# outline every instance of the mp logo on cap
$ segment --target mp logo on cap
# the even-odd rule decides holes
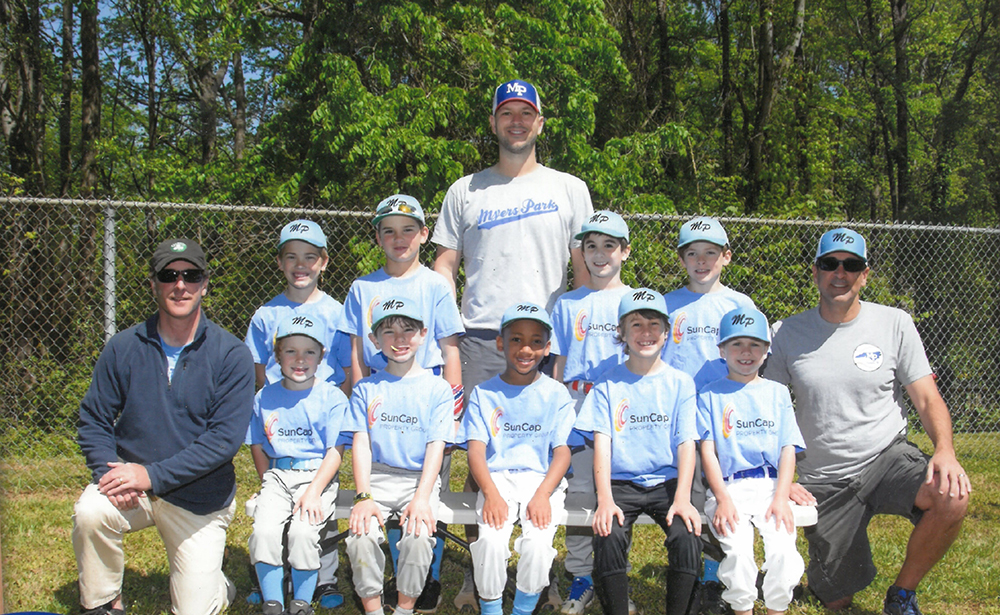
[[[170,246],[171,251],[176,252],[183,252],[187,249],[187,245],[183,242],[178,241],[174,243]]]
[[[397,310],[402,308],[406,305],[402,300],[390,299],[382,304],[382,310]]]
[[[707,231],[712,228],[711,224],[703,220],[694,220],[689,226],[690,231]]]
[[[607,222],[611,219],[607,215],[600,213],[596,213],[589,219],[589,223],[602,223]]]
[[[313,322],[308,318],[304,316],[298,316],[293,318],[292,325],[306,327],[304,328],[309,328],[314,326]]]
[[[528,304],[519,304],[516,309],[517,312],[521,312],[534,313],[538,311],[538,309],[536,306]]]
[[[290,233],[307,233],[310,231],[310,227],[306,224],[298,223],[293,223],[288,227],[287,231]]]
[[[740,314],[734,315],[731,320],[731,326],[737,326],[750,327],[754,324],[755,320],[754,318],[745,314],[741,313]]]
[[[520,83],[515,82],[507,84],[507,93],[514,92],[519,96],[523,96],[527,91],[527,87]]]
[[[832,238],[832,242],[838,243],[853,244],[855,240],[854,238],[845,233],[835,233]]]
[[[641,290],[635,293],[634,293],[632,297],[633,301],[652,301],[655,299],[654,295],[644,290]]]

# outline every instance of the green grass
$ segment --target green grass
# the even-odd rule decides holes
[[[77,613],[78,597],[75,562],[70,539],[72,507],[89,475],[79,457],[40,461],[5,460],[3,464],[2,523],[4,606],[8,611],[39,610],[61,613]],[[996,462],[1000,435],[959,436],[960,450],[972,451],[961,458],[974,484],[974,497],[962,533],[944,560],[933,569],[920,588],[920,604],[926,615],[1000,614],[1000,558],[996,552],[1000,539],[1000,468]],[[132,615],[154,615],[169,612],[167,565],[158,534],[151,529],[126,536],[126,569],[124,590]],[[879,615],[885,588],[891,583],[902,560],[910,525],[901,519],[878,516],[869,529],[879,575],[870,588],[857,595],[854,607],[844,612],[849,615]],[[661,530],[654,526],[636,526],[631,558],[633,598],[644,615],[656,615],[664,610],[665,549]],[[241,591],[229,614],[248,615],[260,612],[243,601],[250,584],[247,545],[252,523],[243,513],[242,504],[253,492],[256,479],[248,453],[244,450],[237,459],[239,486],[237,516],[230,528],[226,572]],[[463,570],[469,561],[468,554],[449,542],[444,562],[442,615],[455,615],[451,601],[461,584]],[[352,596],[349,565],[341,552],[340,587],[345,596]],[[317,610],[318,615],[360,613],[360,606],[349,598],[346,606],[334,611]],[[814,604],[790,607],[791,614],[816,615],[827,612]],[[458,478],[465,475],[464,455],[455,455],[453,489],[459,489]],[[560,551],[555,567],[561,576],[564,551],[561,530],[555,542]],[[350,489],[349,458],[341,475]],[[602,612],[596,601],[586,612],[591,615]],[[800,538],[800,550],[805,553],[805,540]],[[569,583],[560,581],[563,595]],[[76,483],[79,487],[58,486]],[[756,612],[764,613],[760,603]]]

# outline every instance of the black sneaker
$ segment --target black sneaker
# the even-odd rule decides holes
[[[883,611],[883,615],[922,615],[917,604],[916,592],[912,590],[907,590],[894,585],[887,590]]]
[[[120,609],[110,607],[112,606],[113,601],[91,609],[83,609],[81,606],[81,615],[127,615],[124,607]]]
[[[432,614],[436,612],[441,602],[441,582],[429,576],[422,591],[415,604],[414,609],[415,613],[428,614]]]
[[[700,585],[701,597],[699,609],[698,611],[699,615],[731,615],[733,612],[729,605],[723,600],[722,596],[725,586],[721,583],[717,581],[709,581]]]
[[[272,600],[264,602],[262,609],[262,615],[286,615],[282,604],[277,601]]]

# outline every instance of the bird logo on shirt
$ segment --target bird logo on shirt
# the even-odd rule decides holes
[[[681,343],[684,334],[683,331],[682,326],[687,317],[686,312],[680,312],[675,319],[672,334],[673,343],[677,344]]]
[[[728,403],[724,408],[723,413],[722,430],[724,438],[728,439],[732,435],[734,426],[734,416],[736,409],[732,403]]]
[[[627,398],[621,400],[618,404],[614,412],[614,428],[616,432],[620,432],[624,429],[626,422],[626,416],[629,410],[629,403]]]
[[[270,442],[273,438],[277,430],[277,425],[279,417],[279,413],[276,410],[268,415],[264,422],[264,432],[267,439]]]
[[[369,404],[367,410],[367,419],[369,428],[373,427],[377,419],[377,413],[383,402],[381,395],[377,395]]]
[[[581,309],[576,316],[574,324],[574,333],[576,341],[582,341],[585,339],[587,332],[587,323],[588,315],[586,309]]]
[[[500,407],[496,407],[492,413],[489,426],[490,431],[492,436],[495,437],[499,434],[500,430],[500,421],[504,413]]]

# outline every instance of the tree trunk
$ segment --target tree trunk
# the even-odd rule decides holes
[[[61,94],[59,120],[59,158],[60,180],[60,196],[65,197],[69,196],[72,166],[72,105],[73,81],[73,0],[63,0],[62,27],[61,70]]]
[[[908,13],[908,0],[892,0],[891,4],[893,31],[893,46],[895,57],[895,65],[892,83],[896,108],[896,139],[893,157],[895,161],[899,196],[897,206],[897,210],[893,212],[893,220],[900,220],[909,211],[911,204],[911,180],[908,141],[909,131],[909,113],[907,95],[907,86],[909,78],[908,57],[909,26]]]
[[[98,173],[96,157],[96,144],[100,137],[101,109],[101,86],[99,56],[98,11],[97,0],[85,0],[81,3],[80,18],[80,36],[82,81],[81,104],[81,195],[86,198],[92,196],[98,182]]]
[[[3,36],[11,46],[0,50],[0,121],[5,137],[11,173],[24,180],[24,190],[31,195],[43,195],[46,190],[44,159],[45,125],[44,110],[42,103],[44,90],[40,53],[42,48],[40,8],[37,0],[28,0],[21,4],[8,0],[0,0],[0,23],[5,31]]]
[[[234,54],[233,63],[233,74],[235,107],[234,130],[234,156],[238,164],[242,162],[245,150],[246,130],[246,113],[247,105],[241,52],[237,50]]]
[[[732,98],[731,49],[731,35],[729,19],[729,0],[722,0],[719,12],[718,23],[721,51],[721,80],[720,89],[721,111],[722,149],[722,175],[729,178],[734,174],[733,155],[733,105]]]

